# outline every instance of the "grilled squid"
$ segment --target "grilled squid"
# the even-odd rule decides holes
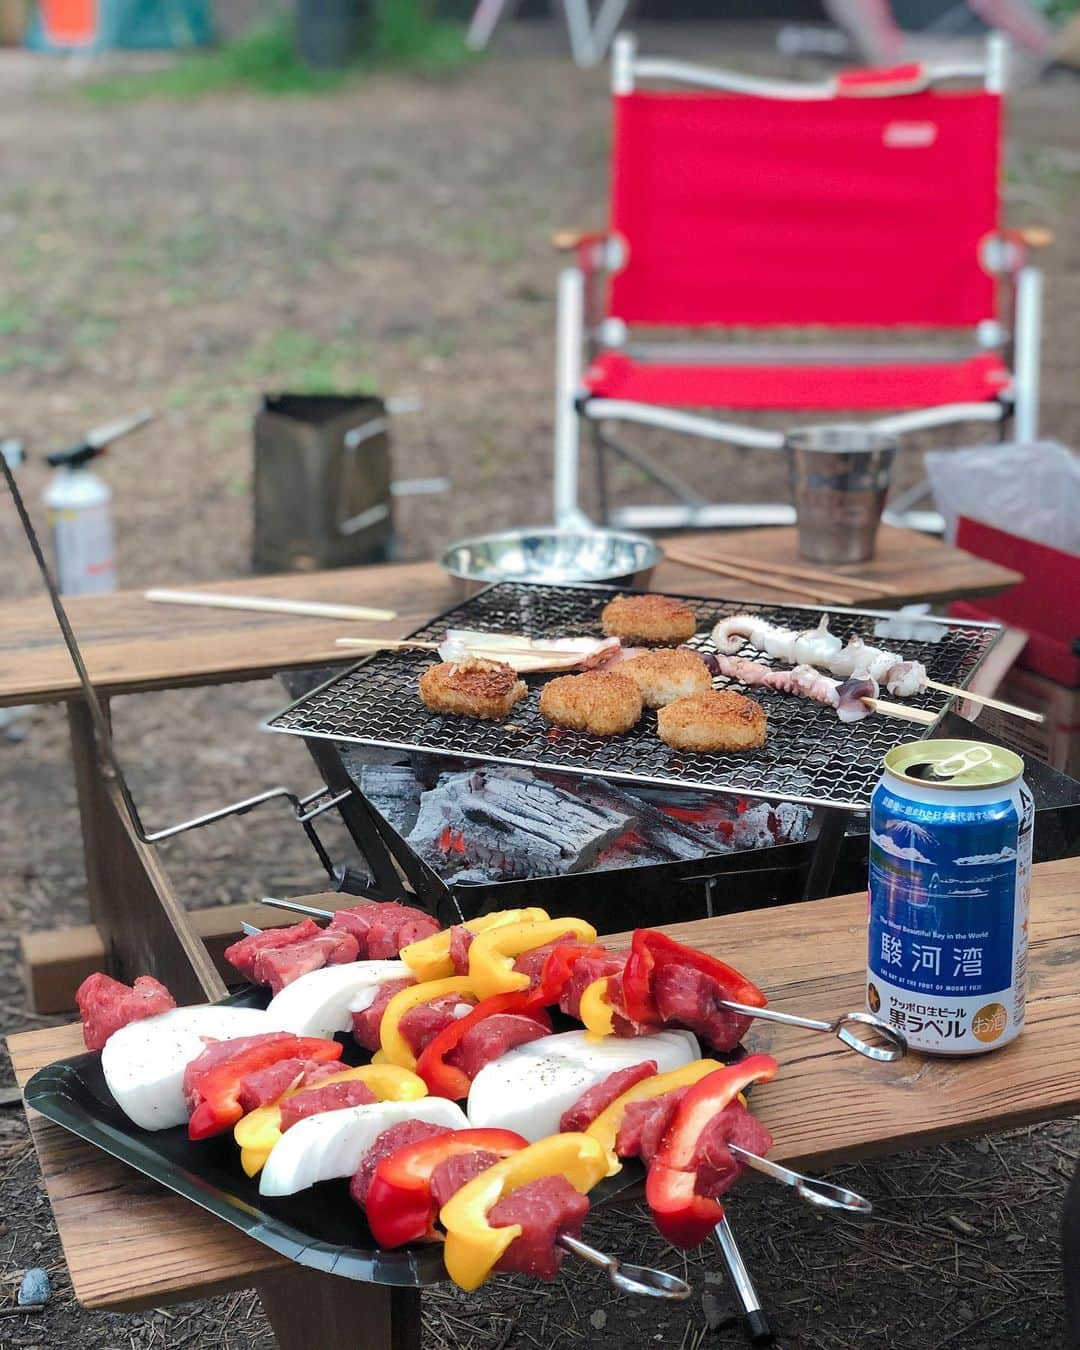
[[[736,656],[716,655],[710,663],[717,673],[739,681],[746,687],[766,688],[806,698],[834,708],[841,722],[850,723],[868,716],[871,710],[863,700],[876,697],[879,691],[877,683],[863,672],[842,682],[831,678],[807,664],[801,664],[790,670],[777,670],[750,659]]]
[[[885,687],[892,696],[909,697],[920,692],[925,685],[926,671],[922,663],[905,659],[901,654],[878,648],[854,634],[845,645],[829,631],[828,616],[824,614],[817,628],[798,633],[793,630],[771,624],[755,615],[742,614],[723,619],[713,628],[712,641],[720,653],[731,657],[747,640],[760,651],[779,660],[820,667],[844,682],[860,676]]]

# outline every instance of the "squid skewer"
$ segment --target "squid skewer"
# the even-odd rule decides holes
[[[739,614],[720,621],[712,631],[712,641],[721,654],[731,656],[748,640],[761,651],[778,659],[822,668],[844,681],[860,674],[869,676],[895,697],[910,697],[929,688],[987,706],[1036,722],[1045,721],[1043,715],[969,690],[930,679],[922,662],[905,659],[901,654],[867,644],[860,636],[851,636],[846,644],[829,631],[829,616],[824,613],[817,628],[799,633],[770,623],[752,614]]]
[[[879,686],[874,679],[861,672],[841,681],[830,678],[806,663],[789,670],[777,670],[748,658],[704,654],[707,662],[721,675],[738,680],[746,686],[767,688],[808,698],[834,708],[840,721],[849,723],[861,720],[874,711],[930,725],[936,718],[935,714],[882,701],[878,698]]]

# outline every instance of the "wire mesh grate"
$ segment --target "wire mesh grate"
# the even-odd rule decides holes
[[[676,751],[657,738],[656,713],[648,709],[633,732],[609,739],[553,728],[539,714],[536,696],[546,676],[526,677],[531,691],[503,724],[429,713],[418,697],[417,679],[433,658],[428,653],[403,650],[375,654],[306,695],[264,724],[271,731],[377,746],[443,754],[669,787],[691,787],[857,810],[866,810],[886,752],[898,743],[934,733],[934,728],[874,715],[854,724],[842,724],[830,707],[775,691],[745,688],[737,681],[716,677],[714,685],[748,693],[765,708],[769,728],[766,746],[752,753],[705,754]],[[606,587],[507,583],[496,585],[430,621],[410,636],[439,640],[449,626],[523,633],[536,637],[601,635],[600,612],[616,591]],[[828,606],[831,630],[844,640],[854,633],[923,663],[932,680],[963,686],[999,637],[998,626],[949,621],[938,643],[874,639],[873,630],[878,614]],[[679,596],[695,610],[700,624],[692,645],[710,651],[709,631],[721,617],[749,611],[797,632],[817,626],[822,609]],[[943,714],[949,696],[928,689],[904,704]],[[740,653],[775,665],[747,643]]]

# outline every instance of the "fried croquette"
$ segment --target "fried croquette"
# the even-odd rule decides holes
[[[696,633],[697,621],[693,610],[683,602],[668,596],[653,594],[616,596],[604,608],[601,616],[604,635],[618,637],[626,643],[641,643],[653,645],[673,645],[687,640]]]
[[[662,648],[646,652],[621,662],[617,669],[618,673],[632,679],[641,691],[644,705],[651,708],[661,708],[679,698],[710,690],[711,678],[704,661],[695,653],[687,649]]]
[[[767,717],[758,703],[732,690],[710,690],[678,699],[659,710],[657,715],[659,737],[674,749],[703,752],[740,751],[760,748],[766,742]]]
[[[474,717],[487,720],[500,720],[508,714],[514,705],[527,696],[527,686],[506,663],[476,658],[458,662],[444,662],[428,667],[419,678],[419,694],[426,707],[434,713]]]
[[[563,676],[549,681],[542,689],[539,700],[539,710],[547,720],[560,727],[587,732],[600,736],[611,736],[629,731],[641,717],[643,708],[642,695],[634,681],[614,672],[591,671],[579,675]]]

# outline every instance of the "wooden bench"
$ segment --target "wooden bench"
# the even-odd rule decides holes
[[[428,562],[236,580],[202,586],[204,590],[378,606],[398,610],[398,620],[387,624],[363,624],[217,609],[180,609],[147,601],[140,590],[70,598],[66,605],[93,681],[108,713],[109,700],[119,695],[264,678],[284,669],[355,660],[357,654],[334,646],[342,634],[399,636],[456,602],[455,584],[436,564]],[[99,966],[128,914],[142,915],[157,905],[146,867],[131,858],[130,831],[115,809],[95,754],[91,725],[76,676],[46,598],[0,603],[0,706],[61,701],[67,705],[85,858],[91,927],[28,938],[24,954],[31,1005],[41,1012],[59,1011],[72,1006],[73,972]],[[991,594],[1022,580],[1019,574],[919,534],[883,526],[873,561],[837,570],[881,586],[880,592],[851,592],[855,607],[894,606],[912,600],[935,600]],[[793,528],[693,536],[693,550],[707,555],[712,547],[734,550],[747,561],[798,562]],[[791,595],[663,561],[653,576],[654,588],[699,595],[736,594],[752,599],[792,601]],[[241,916],[225,907],[200,921],[200,935],[213,946],[238,928]],[[117,913],[116,896],[122,889],[125,914]]]
[[[1066,1116],[1080,1111],[1080,862],[1069,860],[1038,865],[1033,871],[1028,1027],[1019,1039],[999,1052],[967,1059],[931,1059],[913,1055],[895,1065],[871,1065],[828,1037],[756,1021],[747,1041],[752,1048],[775,1052],[783,1068],[753,1104],[775,1137],[774,1157],[813,1168]],[[246,1286],[259,1290],[281,1347],[353,1348],[360,1325],[370,1350],[412,1350],[419,1345],[419,1295],[304,1271],[33,1114],[31,1128],[77,1297],[88,1307],[120,1311],[173,1303]],[[677,937],[737,963],[766,989],[775,1007],[822,1017],[864,1005],[866,896],[857,894],[748,914],[726,916],[670,929]],[[41,1066],[82,1050],[79,1028],[68,1026],[11,1036],[7,1041],[20,1086]]]

